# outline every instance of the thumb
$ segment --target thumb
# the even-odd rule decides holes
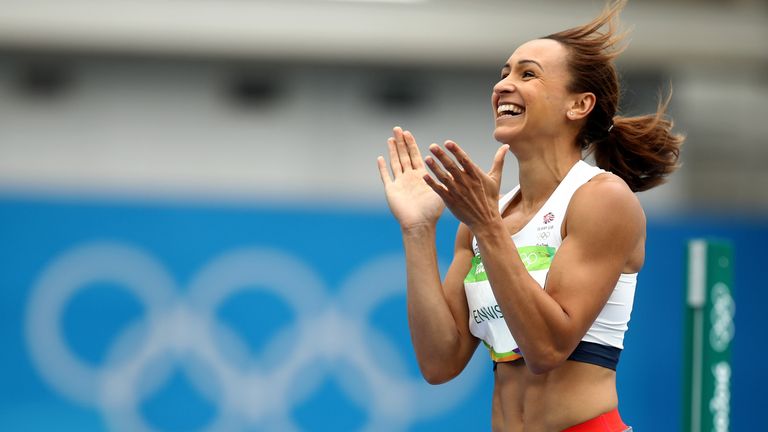
[[[501,181],[505,157],[509,149],[509,145],[503,144],[497,151],[495,155],[491,169],[487,174],[496,181],[499,182]]]

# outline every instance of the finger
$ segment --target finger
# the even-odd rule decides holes
[[[395,142],[394,138],[390,137],[387,141],[390,159],[390,163],[394,177],[398,178],[403,171],[397,151]]]
[[[427,156],[425,161],[430,170],[440,182],[447,186],[452,184],[454,180],[454,176],[448,172],[431,156]]]
[[[377,159],[377,163],[382,183],[386,186],[390,184],[392,181],[390,174],[386,166],[386,162],[383,156],[379,156]]]
[[[406,148],[408,152],[413,169],[419,169],[424,167],[421,154],[416,143],[415,137],[413,135],[410,131],[403,131],[403,137],[405,142]]]
[[[411,158],[408,153],[403,135],[403,130],[398,126],[393,129],[397,152],[399,157],[400,162],[404,171],[412,168]]]
[[[505,144],[498,149],[493,161],[491,169],[488,173],[488,175],[498,181],[500,181],[502,176],[505,157],[509,150],[509,145]]]
[[[456,159],[462,169],[467,173],[471,175],[475,175],[479,169],[474,163],[468,155],[458,144],[450,140],[446,140],[445,145],[446,149],[452,153]]]
[[[436,181],[433,177],[426,173],[423,178],[426,184],[435,192],[440,196],[442,200],[446,203],[450,200],[450,192],[443,184]]]
[[[430,152],[436,157],[445,168],[453,177],[453,179],[460,179],[464,173],[462,170],[448,154],[441,147],[436,144],[432,144],[429,148]]]

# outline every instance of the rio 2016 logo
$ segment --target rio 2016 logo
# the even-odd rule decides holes
[[[728,347],[735,333],[734,319],[735,311],[735,303],[726,285],[720,282],[714,285],[712,289],[712,299],[713,303],[710,315],[711,327],[709,335],[710,344],[716,352],[724,352]]]
[[[472,361],[459,379],[438,388],[407,374],[402,356],[390,340],[370,325],[372,310],[392,296],[403,295],[405,276],[402,256],[383,256],[370,261],[351,273],[332,297],[320,278],[306,263],[284,252],[275,249],[251,248],[232,250],[213,259],[196,274],[187,288],[181,291],[163,265],[141,249],[119,243],[88,243],[68,250],[46,267],[33,287],[25,317],[25,338],[34,366],[46,384],[68,399],[100,411],[111,431],[152,431],[153,427],[138,408],[147,392],[164,378],[157,371],[179,366],[191,374],[194,382],[214,382],[207,391],[213,392],[219,408],[207,431],[241,430],[256,427],[272,430],[299,431],[290,409],[317,389],[323,376],[337,376],[343,392],[369,413],[363,430],[404,430],[417,421],[437,416],[457,406],[471,393],[486,370],[484,362]],[[81,290],[97,280],[118,283],[143,304],[146,314],[113,339],[104,365],[87,364],[75,354],[63,336],[60,319],[68,303]],[[278,344],[268,344],[264,357],[281,359],[274,368],[258,367],[263,362],[253,359],[244,366],[232,359],[250,356],[239,336],[217,321],[216,309],[230,296],[247,289],[263,289],[283,299],[292,308],[296,318]],[[316,379],[305,379],[310,372]]]

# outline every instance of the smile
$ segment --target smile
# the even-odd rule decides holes
[[[497,111],[497,118],[510,117],[518,116],[526,111],[523,107],[513,104],[503,104],[498,106]]]

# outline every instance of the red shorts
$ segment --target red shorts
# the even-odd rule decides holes
[[[617,408],[614,409],[614,410],[574,426],[567,428],[561,432],[622,432],[631,431],[631,428],[629,427],[622,421]]]

